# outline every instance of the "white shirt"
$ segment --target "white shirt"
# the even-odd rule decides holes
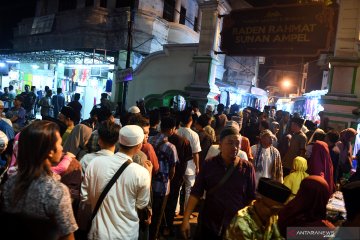
[[[256,185],[257,187],[258,182],[261,177],[270,178],[272,178],[271,169],[272,166],[274,161],[274,156],[271,156],[271,154],[270,147],[266,148],[262,148],[260,154],[261,154],[262,162],[262,166],[263,170],[261,171],[256,171],[255,169]],[[254,169],[255,167],[255,161],[257,157],[259,144],[257,144],[252,146],[251,147],[251,151],[254,158]]]
[[[83,157],[80,161],[80,163],[82,167],[82,173],[83,177],[84,177],[87,167],[90,163],[92,161],[96,158],[102,156],[110,156],[114,155],[114,152],[111,151],[106,149],[103,149],[94,153],[89,153],[83,156]]]
[[[193,154],[201,152],[201,149],[199,136],[196,132],[189,128],[184,127],[180,127],[177,132],[177,134],[187,139],[190,143],[191,149],[192,147],[192,152]],[[195,175],[196,173],[196,167],[194,161],[188,161],[187,164],[187,168],[185,172],[185,175]]]
[[[136,209],[142,209],[148,205],[150,197],[150,184],[151,180],[149,172],[143,167],[132,162],[124,171],[110,190],[104,200],[95,217],[92,222],[92,226],[88,235],[88,239],[115,239],[138,240],[139,220]],[[111,156],[106,156],[98,157],[91,162],[88,166],[85,175],[81,188],[81,201],[86,204],[87,203],[91,205],[91,209],[93,210],[101,193],[110,180],[123,163],[130,159],[128,155],[119,152]]]

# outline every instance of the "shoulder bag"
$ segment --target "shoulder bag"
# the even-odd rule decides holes
[[[125,163],[122,164],[122,165],[111,179],[102,192],[97,202],[93,211],[88,225],[87,232],[89,232],[91,227],[92,221],[96,215],[104,199],[109,191],[113,185],[117,180],[122,173],[127,167],[127,166],[131,164],[132,161],[128,159]]]
[[[216,185],[208,191],[206,193],[205,197],[211,195],[221,187],[222,187],[224,183],[228,180],[236,168],[240,161],[240,158],[239,160],[230,166],[227,170],[225,174],[222,178],[218,183],[217,185]],[[195,235],[195,239],[201,239],[202,218],[202,213],[204,209],[206,199],[205,198],[201,198],[199,202],[199,212],[197,221],[198,221],[196,230]]]

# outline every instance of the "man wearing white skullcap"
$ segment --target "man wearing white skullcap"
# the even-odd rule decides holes
[[[133,106],[129,108],[128,111],[130,113],[135,114],[139,114],[141,112],[139,108],[137,106]]]
[[[151,183],[150,173],[152,169],[151,164],[144,167],[137,164],[130,163],[120,176],[107,194],[92,222],[91,228],[88,235],[88,239],[138,239],[139,221],[138,215],[136,209],[143,209],[148,205],[150,197],[150,181]],[[81,195],[82,207],[87,204],[91,206],[91,210],[93,211],[100,195],[105,187],[113,176],[122,165],[129,160],[132,162],[133,155],[141,149],[144,137],[144,133],[141,127],[134,125],[128,125],[120,129],[119,136],[120,151],[111,156],[103,156],[95,158],[87,167],[81,190]]]

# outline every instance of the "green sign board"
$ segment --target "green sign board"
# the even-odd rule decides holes
[[[337,18],[337,9],[333,7],[327,7],[322,4],[317,3],[315,4],[307,4],[285,5],[275,6],[263,8],[256,8],[232,11],[230,14],[223,17],[223,23],[221,35],[221,48],[227,55],[264,56],[316,56],[321,51],[330,51],[335,37]]]

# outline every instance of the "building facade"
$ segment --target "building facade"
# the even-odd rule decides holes
[[[177,90],[187,92],[191,98],[203,101],[208,98],[212,100],[219,91],[215,86],[215,81],[224,81],[235,92],[239,89],[247,91],[257,83],[257,58],[228,57],[222,54],[218,54],[221,28],[221,19],[218,15],[229,13],[233,7],[237,8],[252,7],[245,1],[221,1],[213,0],[209,1],[197,0],[134,0],[135,5],[134,14],[133,37],[131,59],[131,65],[135,70],[146,57],[152,58],[152,54],[163,50],[165,44],[198,44],[198,49],[189,63],[194,66],[192,79],[192,84],[185,86],[181,89],[173,89],[170,83],[168,91]],[[70,54],[64,64],[78,64],[79,60],[71,60],[71,56],[79,53],[87,56],[91,61],[91,55],[98,60],[102,60],[107,64],[113,64],[115,69],[124,69],[126,60],[127,36],[131,1],[111,0],[38,0],[36,7],[36,13],[34,18],[23,19],[14,30],[14,52],[42,52],[41,61],[47,58],[43,56],[48,51],[53,64],[56,64],[56,59],[63,61],[54,51],[58,50]],[[119,101],[119,89],[121,84],[114,79],[113,90],[113,101]],[[26,59],[36,59],[39,54],[34,54],[34,56]],[[58,74],[61,78],[65,74]],[[113,57],[109,61],[108,56]],[[215,90],[211,94],[211,88]]]
[[[120,60],[122,55],[121,50],[127,49],[127,35],[130,1],[113,0],[40,0],[37,3],[35,17],[22,20],[14,31],[14,50],[18,52],[40,51],[56,49],[93,51],[94,49],[105,50],[110,54],[115,56],[120,53]],[[163,44],[172,43],[195,43],[199,41],[199,14],[196,0],[183,1],[179,0],[135,0],[135,19],[133,29],[133,52],[146,56],[150,53],[161,50]]]
[[[334,56],[329,60],[330,64],[329,90],[328,94],[321,99],[325,109],[324,112],[326,117],[330,119],[329,124],[331,127],[339,130],[350,127],[357,129],[357,126],[360,119],[358,114],[354,114],[355,112],[359,113],[360,103],[360,50],[359,46],[360,20],[360,2],[356,0],[341,0],[340,5],[339,16],[337,28],[336,40]]]

